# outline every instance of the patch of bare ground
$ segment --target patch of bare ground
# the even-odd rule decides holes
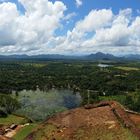
[[[11,140],[11,139],[4,136],[0,135],[0,140]]]
[[[3,135],[9,138],[12,138],[15,134],[16,136],[16,133],[24,126],[19,125],[14,129],[12,131],[12,129]]]
[[[136,126],[140,129],[140,115],[138,114],[136,114],[128,113],[130,119],[134,122]]]
[[[60,113],[51,118],[45,122],[35,131],[29,135],[26,139],[27,140],[138,140],[139,133],[139,129],[135,126],[135,124],[127,114],[124,109],[119,103],[113,101],[111,102],[102,102],[98,104],[90,105],[83,107],[64,112],[65,113]]]
[[[27,124],[21,125],[11,124],[13,125],[0,125],[0,140],[8,140],[12,139],[14,135],[16,135],[19,131],[20,130],[24,127],[30,124],[28,122]]]

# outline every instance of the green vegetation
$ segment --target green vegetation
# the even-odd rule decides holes
[[[129,94],[126,96],[125,105],[130,109],[135,111],[140,112],[140,93],[139,95],[140,92],[136,92]]]
[[[85,97],[85,94],[86,92],[82,92],[81,94],[82,100],[82,105],[89,104],[91,104],[99,102],[99,101],[103,99],[99,97],[99,94],[92,91],[87,91],[87,97],[86,95]],[[101,97],[102,97],[102,96],[101,95]]]
[[[126,107],[130,109],[135,111],[140,112],[140,92],[131,92],[133,93],[129,93],[125,95],[121,95],[107,96],[100,96],[99,99],[102,100],[113,100],[117,101]]]
[[[28,122],[28,120],[26,118],[17,116],[15,115],[8,115],[8,117],[0,118],[0,124],[6,125],[17,124],[21,124],[25,122],[25,121]]]
[[[89,139],[87,140],[95,140],[99,139],[106,140],[119,140],[117,139],[124,140],[138,140],[138,138],[132,134],[129,130],[122,127],[116,132],[116,130],[110,129],[110,130],[106,128],[103,126],[99,128],[97,127],[96,129],[92,129],[87,131],[84,129],[79,129],[76,133],[74,138],[76,139],[74,140],[78,140],[81,139],[85,137]]]
[[[117,95],[127,91],[130,92],[140,89],[140,79],[139,62],[137,68],[135,63],[133,68],[132,63],[128,68],[128,63],[121,64],[117,63],[114,63],[112,67],[101,68],[97,66],[98,64],[97,62],[79,61],[48,61],[46,62],[0,62],[1,67],[0,70],[0,92],[3,93],[12,93],[13,89],[17,94],[18,96],[18,92],[24,90],[24,89],[29,90],[36,90],[37,86],[40,90],[46,91],[49,90],[53,88],[62,89],[70,89],[74,91],[78,91],[80,92],[89,90],[98,91],[101,95],[104,91],[107,95],[112,95],[116,94]],[[126,69],[139,69],[130,71],[132,70],[127,71],[120,69],[120,67]]]
[[[98,64],[97,62],[87,61],[47,61],[43,62],[43,61],[37,62],[33,61],[13,62],[5,62],[1,61],[0,64],[0,92],[9,94],[15,91],[17,97],[16,99],[20,98],[21,91],[25,89],[28,90],[33,90],[35,91],[38,87],[42,91],[46,92],[54,88],[59,89],[57,90],[64,89],[68,89],[74,92],[80,92],[83,99],[83,104],[95,102],[99,100],[98,96],[101,96],[101,98],[109,98],[118,96],[122,95],[126,96],[128,92],[129,93],[135,92],[140,90],[140,74],[139,67],[140,69],[140,64],[136,62],[131,63],[127,62],[121,63],[111,63],[111,67],[101,68],[97,66]],[[8,110],[7,111],[9,114],[17,108]],[[9,96],[5,96],[7,101],[11,100]],[[34,98],[33,94],[31,98]]]
[[[0,110],[4,112],[5,113],[0,113],[0,116],[3,117],[6,115],[4,114],[9,114],[13,112],[19,108],[20,106],[19,102],[15,99],[10,96],[2,94],[0,94]]]
[[[24,124],[29,121],[24,118],[8,114],[16,113],[20,115],[24,115],[38,122],[39,122],[59,112],[86,104],[91,103],[95,103],[101,100],[115,100],[126,106],[126,107],[135,111],[140,111],[140,62],[103,62],[103,64],[107,64],[107,67],[100,67],[97,65],[101,62],[87,61],[69,61],[71,60],[45,61],[25,60],[23,61],[0,61],[0,94],[0,104],[0,124],[9,125],[13,123],[20,124]],[[15,136],[15,140],[23,139],[32,131],[36,124],[32,124],[20,130]],[[92,136],[100,138],[100,136],[104,137],[104,140],[114,140],[114,132],[107,132],[108,136],[102,129],[101,133],[96,132],[88,137],[92,139],[94,138]],[[119,131],[117,136],[124,139],[137,140],[129,131],[125,129]],[[47,126],[44,130],[37,133],[37,139],[43,139],[44,134],[46,138],[45,130],[47,132],[47,136],[56,129],[54,126]],[[77,132],[78,133],[74,136],[78,139],[82,138],[83,132],[82,129]]]
[[[133,93],[137,91],[139,95],[140,87],[140,62],[110,62],[112,61],[106,62],[104,60],[103,64],[107,64],[108,66],[104,68],[97,66],[101,62],[87,61],[69,61],[71,60],[45,61],[26,60],[18,62],[19,61],[0,61],[0,92],[6,94],[10,94],[14,91],[16,96],[15,101],[18,100],[21,104],[21,94],[23,90],[27,90],[27,92],[30,90],[40,93],[37,89],[45,93],[46,93],[52,89],[63,90],[67,89],[75,93],[79,92],[82,98],[83,102],[82,104],[92,103],[97,102],[104,99],[110,99],[108,100],[114,99],[122,103],[131,108],[126,102],[124,98],[129,94],[132,93],[132,96],[134,96]],[[33,93],[29,98],[35,100]],[[7,112],[10,113],[17,109],[15,108]],[[32,112],[34,108],[28,111]],[[51,101],[51,105],[55,103]],[[23,108],[23,101],[21,106]],[[135,106],[139,106],[136,103]],[[50,98],[56,100],[52,97]],[[2,113],[3,110],[0,109]],[[136,108],[133,109],[137,110]],[[56,95],[51,95],[52,96]],[[50,97],[45,97],[48,98]],[[56,112],[58,111],[53,111]],[[35,113],[38,114],[40,113]]]
[[[138,70],[132,70],[126,71],[127,70],[118,69],[121,67],[129,69],[139,69],[139,63],[137,63],[138,67],[134,62],[134,66],[130,63],[132,65],[128,66],[128,63],[114,63],[111,67],[101,68],[97,66],[98,64],[97,62],[79,61],[57,61],[35,62],[29,62],[31,63],[25,61],[21,62],[0,62],[0,92],[3,93],[12,93],[12,90],[16,92],[18,97],[18,92],[19,92],[25,89],[28,90],[36,90],[37,86],[40,90],[46,91],[49,90],[53,88],[62,89],[69,89],[74,91],[74,92],[78,91],[80,92],[89,90],[98,91],[101,95],[104,91],[107,95],[115,95],[122,94],[127,91],[130,92],[137,90],[135,89],[140,89],[140,71]]]
[[[87,127],[86,129],[84,128],[80,128],[74,133],[72,138],[75,140],[83,139],[94,140],[100,139],[105,140],[119,140],[117,139],[124,140],[138,140],[138,138],[132,134],[129,130],[122,127],[120,127],[117,131],[113,129],[109,129],[105,126],[96,126],[95,128],[87,130]],[[34,133],[33,138],[35,140],[40,140],[49,139],[51,138],[53,133],[57,132],[58,130],[56,126],[49,124],[51,125],[46,125],[36,131],[36,133]],[[57,137],[54,137],[58,140],[68,140],[70,139],[66,137],[68,136],[62,137],[61,135],[57,135]]]
[[[43,127],[43,130],[41,127],[41,129],[36,132],[38,133],[35,133],[33,137],[34,137],[34,140],[41,140],[48,139],[52,136],[52,132],[58,131],[57,130],[56,126],[52,125],[48,125],[50,124],[46,125],[47,126]],[[57,140],[60,140],[59,136],[58,138],[57,136]],[[47,133],[46,134],[46,132],[47,132]]]
[[[120,66],[118,67],[116,67],[116,68],[127,71],[136,71],[140,70],[139,68],[132,67],[128,67]]]
[[[115,95],[113,96],[100,96],[100,98],[99,96],[100,100],[105,100],[108,101],[106,100],[112,101],[113,100],[118,102],[124,105],[125,104],[126,96],[127,95]]]
[[[37,127],[37,124],[31,124],[27,126],[26,126],[19,131],[18,132],[13,138],[13,140],[25,140],[23,139],[27,137],[25,136],[28,136],[33,130],[33,129]]]

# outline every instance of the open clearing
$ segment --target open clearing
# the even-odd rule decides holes
[[[0,124],[5,125],[17,124],[21,124],[21,123],[26,121],[26,119],[25,118],[14,115],[9,115],[9,116],[4,118],[0,118]]]
[[[119,66],[118,67],[114,67],[121,70],[130,71],[136,71],[140,70],[139,68],[131,67]]]
[[[26,126],[19,130],[15,136],[12,138],[15,140],[22,140],[30,133],[31,133],[34,128],[37,127],[37,124],[31,124],[27,126]]]

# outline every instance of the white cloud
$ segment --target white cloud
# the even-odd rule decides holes
[[[50,53],[68,54],[75,53],[75,54],[82,53],[91,53],[95,52],[102,51],[109,53],[117,54],[122,53],[140,53],[140,16],[134,17],[132,15],[132,9],[126,9],[122,10],[117,14],[113,14],[112,9],[91,10],[84,18],[76,22],[72,30],[68,30],[66,35],[62,36],[56,35],[55,31],[65,25],[62,25],[62,21],[68,21],[77,15],[74,12],[64,15],[64,11],[68,8],[62,3],[64,2],[57,1],[53,3],[48,0],[36,0],[36,2],[33,0],[19,0],[25,9],[25,14],[21,15],[14,3],[6,2],[0,4],[0,54],[11,54],[16,53],[21,54],[25,53],[29,54]]]
[[[76,6],[79,7],[83,4],[82,0],[76,0]]]
[[[16,23],[15,21],[18,16],[19,16],[16,8],[16,5],[8,2],[9,3],[6,3],[0,4],[0,46],[10,45],[13,44],[13,45],[16,44],[16,33],[15,35],[16,29]]]
[[[74,12],[67,14],[63,19],[67,21],[68,20],[72,19],[74,17],[78,15]]]
[[[101,51],[109,53],[118,54],[123,53],[121,54],[128,53],[140,53],[140,17],[133,18],[132,15],[132,10],[130,9],[120,10],[119,14],[117,15],[113,14],[111,10],[109,9],[103,9],[101,10],[93,10],[82,20],[78,21],[72,31],[68,31],[67,36],[62,43],[55,48],[55,50],[59,50],[63,53],[67,52],[72,53],[89,53]],[[90,34],[92,36],[87,36]]]
[[[84,32],[90,32],[94,31],[99,28],[106,26],[107,26],[112,18],[113,15],[111,10],[101,9],[103,10],[92,10],[83,20],[79,21],[76,25],[76,30]]]
[[[9,2],[0,4],[0,47],[1,45],[0,52],[4,52],[1,50],[5,50],[5,52],[11,48],[11,52],[21,51],[28,50],[28,49],[21,49],[30,46],[29,50],[32,49],[43,46],[53,35],[56,29],[59,28],[61,19],[64,17],[64,11],[66,10],[66,6],[61,2],[57,1],[54,3],[51,2],[46,0],[36,0],[36,2],[33,1],[35,0],[26,1],[28,0],[20,0],[21,4],[24,6],[25,10],[26,10],[25,15],[20,15],[15,4]],[[7,46],[16,46],[15,49],[12,47],[13,48]],[[3,47],[7,48],[9,49],[3,49],[5,48]]]

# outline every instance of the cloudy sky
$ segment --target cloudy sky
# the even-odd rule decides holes
[[[111,53],[115,55],[134,54],[140,54],[140,0],[63,0],[59,1],[55,0],[0,0],[0,54],[6,55],[13,54],[26,54],[30,55],[34,54],[60,54],[77,55],[94,53],[98,52]]]

